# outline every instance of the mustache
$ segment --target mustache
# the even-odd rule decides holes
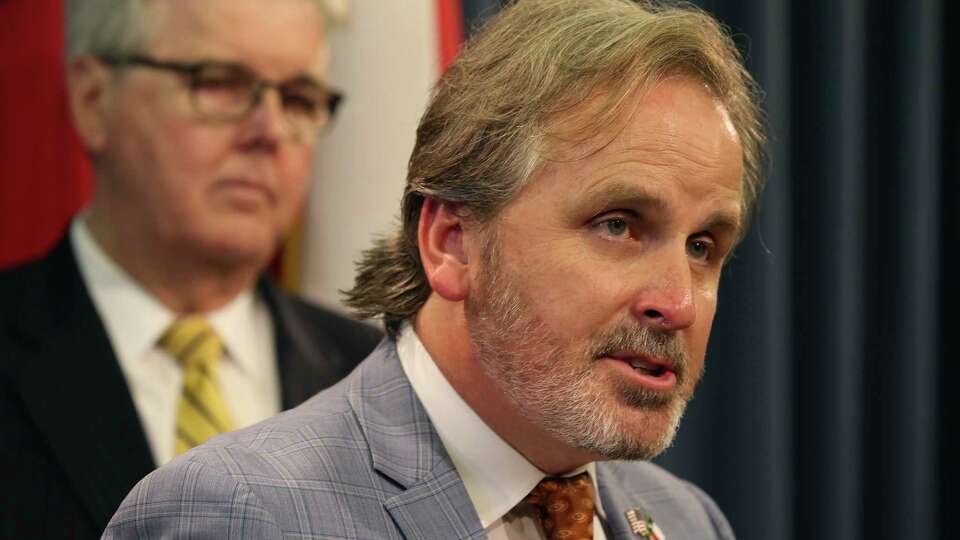
[[[625,351],[634,352],[667,360],[672,364],[672,370],[677,378],[679,384],[683,384],[688,370],[689,360],[681,338],[676,334],[669,334],[657,331],[649,327],[626,324],[622,324],[609,328],[603,329],[592,337],[588,346],[588,357],[595,359]]]

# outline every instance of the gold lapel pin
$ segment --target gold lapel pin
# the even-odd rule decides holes
[[[652,540],[665,540],[663,533],[654,523],[651,517],[641,512],[641,509],[630,509],[625,512],[625,516],[630,526],[631,531],[638,536]]]

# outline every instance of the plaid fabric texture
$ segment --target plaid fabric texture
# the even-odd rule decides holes
[[[105,539],[148,538],[301,538],[445,540],[487,538],[461,481],[402,370],[393,341],[387,338],[349,377],[296,408],[252,427],[214,438],[147,476],[128,494],[104,534]],[[637,538],[624,513],[635,508],[652,517],[669,539],[733,539],[728,523],[712,501],[705,493],[648,462],[611,462],[597,464],[600,497],[606,514],[608,539]]]

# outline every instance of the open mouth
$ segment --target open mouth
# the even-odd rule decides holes
[[[669,371],[665,365],[649,361],[645,358],[642,357],[638,358],[624,359],[634,370],[640,374],[655,377],[660,377]]]
[[[611,366],[619,370],[636,384],[657,392],[666,392],[674,390],[678,384],[680,375],[670,361],[661,358],[649,356],[641,353],[629,352],[611,352],[604,355],[600,360],[612,362]]]

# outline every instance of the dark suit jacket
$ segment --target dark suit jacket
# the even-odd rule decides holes
[[[97,538],[124,497],[137,481],[155,468],[145,435],[111,344],[81,277],[69,239],[66,235],[49,255],[40,260],[0,272],[0,492],[0,538],[16,537]],[[375,347],[381,336],[376,330],[288,296],[262,278],[257,287],[273,315],[283,408],[290,408],[343,377]]]

